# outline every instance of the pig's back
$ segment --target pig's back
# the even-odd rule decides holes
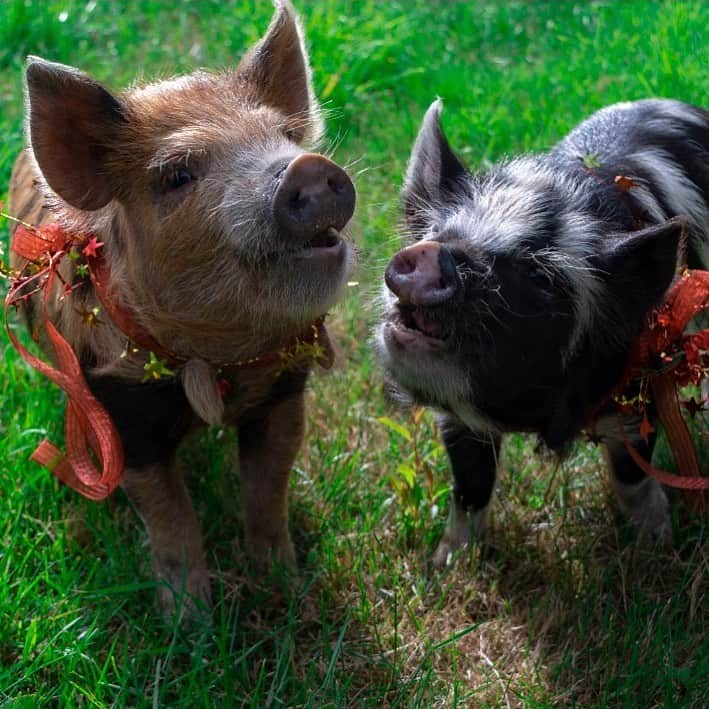
[[[637,181],[642,187],[629,190],[628,197],[636,202],[638,210],[657,222],[676,216],[688,216],[691,246],[690,259],[693,265],[709,266],[709,112],[699,107],[668,99],[648,99],[634,102],[616,104],[600,110],[583,122],[553,148],[548,156],[562,168],[579,172],[589,166],[598,176],[611,181],[620,174]]]

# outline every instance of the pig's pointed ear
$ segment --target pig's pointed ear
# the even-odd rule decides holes
[[[402,193],[406,218],[413,219],[423,211],[463,191],[466,177],[469,173],[450,147],[441,128],[440,116],[443,102],[439,99],[432,103],[425,115],[409,161],[405,183]]]
[[[290,137],[297,142],[317,143],[323,132],[323,123],[313,89],[311,71],[302,28],[298,17],[289,0],[274,0],[276,9],[270,25],[263,39],[248,53],[239,66],[238,74],[251,84],[262,102],[280,111],[286,118],[286,129]]]
[[[623,310],[632,318],[643,317],[648,310],[661,302],[675,275],[679,258],[684,248],[685,221],[681,218],[675,218],[660,224],[650,226],[640,230],[621,234],[608,239],[601,262],[601,270],[608,274],[608,284],[613,296],[623,303]]]
[[[83,210],[95,210],[107,204],[114,195],[107,169],[106,160],[111,142],[126,120],[123,106],[118,99],[96,81],[74,68],[35,57],[28,57],[25,76],[28,139],[38,165],[46,181],[53,191],[69,204]]]

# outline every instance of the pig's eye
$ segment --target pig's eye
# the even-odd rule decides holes
[[[553,279],[548,273],[536,266],[531,266],[528,271],[527,276],[529,281],[535,286],[539,288],[548,289],[553,287]]]
[[[175,168],[175,170],[167,176],[166,185],[169,189],[177,189],[191,182],[194,178],[192,174],[185,167]]]

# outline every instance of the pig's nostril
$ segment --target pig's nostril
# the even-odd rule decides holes
[[[331,191],[338,195],[342,194],[346,188],[346,183],[339,179],[329,177],[327,180],[327,184]]]
[[[291,197],[289,201],[291,206],[296,210],[301,209],[304,207],[308,200],[308,199],[305,195],[304,197],[300,191],[296,191]]]
[[[394,269],[398,275],[406,275],[412,273],[416,270],[416,261],[413,259],[407,259],[403,254],[399,254],[395,259],[394,264]]]

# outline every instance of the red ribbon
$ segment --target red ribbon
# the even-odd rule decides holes
[[[709,354],[701,354],[709,342],[709,329],[682,336],[689,322],[701,311],[709,309],[709,271],[686,271],[670,291],[664,304],[653,313],[646,328],[636,344],[625,372],[614,393],[619,396],[639,374],[649,379],[659,418],[665,430],[680,475],[674,475],[656,468],[642,457],[624,435],[624,442],[627,450],[638,466],[648,475],[669,486],[682,489],[686,504],[693,511],[704,512],[708,506],[705,491],[709,489],[709,477],[703,477],[693,442],[681,413],[677,387],[693,383],[701,387],[701,382],[707,375],[706,370],[709,365]],[[658,371],[656,364],[658,360],[664,368]],[[647,370],[654,370],[648,376]]]
[[[102,500],[111,494],[120,483],[124,465],[124,453],[119,433],[107,411],[93,395],[88,386],[75,353],[51,321],[47,309],[47,303],[51,296],[59,262],[73,243],[58,225],[49,225],[32,231],[19,224],[14,233],[11,247],[14,252],[33,263],[41,264],[38,271],[26,280],[21,280],[9,290],[5,302],[5,325],[11,343],[27,363],[62,389],[68,398],[65,420],[66,454],[45,438],[32,454],[31,459],[51,471],[59,480],[89,499]],[[37,283],[44,291],[42,307],[43,322],[58,365],[53,367],[35,356],[21,344],[9,327],[7,313],[10,305],[15,305],[26,297],[29,282]]]

